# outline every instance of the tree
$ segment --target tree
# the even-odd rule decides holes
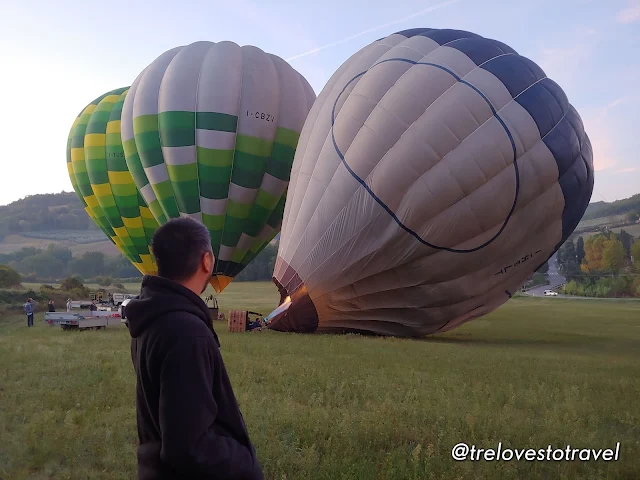
[[[639,217],[638,213],[636,212],[632,212],[627,215],[627,220],[630,222],[634,223],[638,221]]]
[[[46,251],[53,256],[63,263],[65,268],[73,258],[72,253],[69,249],[64,247],[60,247],[54,244],[49,244]]]
[[[110,276],[116,278],[126,278],[139,277],[140,273],[127,258],[121,255],[118,255],[105,259],[105,273]]]
[[[633,244],[631,248],[631,254],[633,261],[633,266],[636,272],[640,272],[640,241],[638,241]]]
[[[105,268],[105,255],[101,252],[90,251],[92,252],[85,252],[82,257],[71,260],[68,267],[69,273],[78,274],[84,278],[98,276],[104,274]]]
[[[583,262],[585,255],[584,242],[584,238],[581,236],[579,236],[576,246],[576,251],[577,261],[579,265]]]
[[[65,265],[54,256],[47,252],[43,252],[26,258],[21,262],[22,268],[25,273],[35,273],[40,278],[58,278],[64,275],[65,269]]]
[[[599,235],[594,235],[588,238],[586,242],[584,243],[585,255],[584,259],[581,265],[581,270],[586,273],[603,271],[603,266],[602,259],[605,243],[609,241],[604,234],[597,234]]]
[[[595,235],[589,238],[585,243],[585,257],[581,267],[582,271],[586,273],[603,272],[618,273],[624,265],[625,253],[623,243],[617,238],[615,234],[607,235]]]
[[[9,288],[16,287],[20,286],[21,282],[21,278],[18,272],[6,265],[0,265],[0,287],[5,288]]]
[[[536,269],[536,272],[545,274],[548,272],[549,268],[549,265],[547,260],[537,271]]]
[[[604,271],[616,274],[624,267],[625,254],[625,250],[622,242],[613,235],[609,240],[605,242],[602,255],[602,267]]]
[[[65,278],[60,284],[60,288],[63,290],[72,290],[78,288],[84,288],[84,286],[82,282],[79,278],[73,276],[71,277]]]
[[[558,251],[557,257],[560,268],[560,271],[569,281],[578,279],[581,275],[580,265],[577,260],[577,256],[575,246],[572,240],[567,240]]]
[[[628,233],[623,229],[622,229],[619,234],[616,235],[619,240],[621,241],[624,248],[625,253],[625,257],[629,258],[631,254],[630,252],[631,246],[633,243],[633,236]]]
[[[236,281],[266,281],[270,280],[273,273],[278,247],[275,245],[267,245],[248,265],[236,278]]]

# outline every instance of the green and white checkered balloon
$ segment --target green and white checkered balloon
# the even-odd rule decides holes
[[[127,165],[140,192],[159,225],[177,216],[190,216],[202,222],[210,231],[216,262],[212,284],[219,293],[280,231],[293,159],[303,125],[316,97],[308,82],[284,60],[252,46],[239,46],[231,42],[214,43],[202,41],[167,51],[150,64],[132,84],[124,102],[121,120],[121,132]]]

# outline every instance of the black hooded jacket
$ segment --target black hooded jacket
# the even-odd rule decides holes
[[[137,378],[136,401],[139,442],[138,453],[138,475],[140,480],[189,479],[262,480],[263,475],[234,394],[219,349],[219,340],[213,329],[208,309],[200,297],[182,285],[158,276],[144,276],[140,295],[129,302],[126,310],[131,338],[131,355]]]

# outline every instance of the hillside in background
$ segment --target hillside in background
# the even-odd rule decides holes
[[[87,252],[98,251],[109,257],[121,255],[115,246],[87,215],[80,201],[74,192],[64,192],[56,194],[44,194],[28,196],[4,206],[0,206],[0,254],[11,254],[27,247],[45,249],[50,244],[68,248],[76,258]],[[273,244],[277,244],[279,235],[274,239]]]
[[[30,196],[5,206],[0,206],[0,264],[7,265],[19,272],[25,281],[47,280],[51,281],[63,278],[68,275],[76,275],[85,279],[102,277],[125,278],[139,278],[140,274],[88,216],[76,194],[63,192],[58,194],[47,194]],[[236,281],[270,280],[278,248],[278,237],[264,250],[237,276]]]
[[[606,217],[622,215],[626,215],[634,213],[640,213],[640,194],[637,194],[629,198],[612,202],[605,202],[601,201],[590,203],[582,220],[586,221]]]
[[[64,192],[56,194],[45,194],[29,196],[5,206],[0,206],[0,256],[16,254],[21,258],[25,253],[18,253],[25,249],[46,249],[51,243],[59,248],[70,251],[74,258],[82,258],[86,253],[99,252],[114,261],[114,270],[118,270],[122,265],[119,261],[121,255],[113,244],[87,215],[80,201],[74,192]],[[636,223],[640,209],[640,193],[627,199],[611,202],[595,202],[590,204],[582,220],[576,229],[575,234],[587,237],[604,229],[617,231],[623,228],[634,236],[640,236],[640,223]],[[269,253],[265,255],[270,261],[274,251],[269,248]],[[272,245],[277,251],[278,235]],[[254,277],[253,273],[248,272],[247,277]]]
[[[56,194],[44,194],[28,196],[4,206],[0,206],[0,254],[10,254],[25,248],[34,248],[43,249],[52,243],[57,246],[68,248],[76,256],[81,256],[84,252],[97,251],[111,257],[121,255],[112,243],[87,215],[82,204],[74,192],[63,192]]]
[[[0,238],[4,239],[7,235],[44,232],[78,230],[85,231],[99,231],[84,210],[83,205],[74,193],[63,192],[58,194],[45,194],[28,196],[22,199],[4,206],[0,206]]]

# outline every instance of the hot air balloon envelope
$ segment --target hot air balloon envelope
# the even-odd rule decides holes
[[[76,119],[69,134],[67,152],[67,168],[74,189],[90,217],[121,252],[143,274],[156,274],[157,267],[149,249],[150,241],[158,225],[136,187],[126,165],[120,133],[120,116],[128,88],[120,88],[102,95],[86,106]]]
[[[152,62],[135,80],[125,101],[122,116],[122,136],[127,163],[137,185],[157,221],[162,224],[170,218],[187,215],[201,221],[209,230],[216,260],[212,284],[219,293],[269,243],[280,230],[292,162],[302,127],[316,95],[306,80],[282,59],[251,46],[239,46],[231,42],[197,42],[190,45],[169,50]]]
[[[488,313],[507,301],[571,234],[587,208],[593,188],[592,148],[579,116],[560,87],[545,75],[540,67],[505,44],[468,32],[455,30],[417,29],[397,33],[372,43],[355,54],[336,71],[318,97],[304,125],[294,161],[274,277],[283,298],[290,295],[292,304],[270,324],[276,330],[318,332],[356,331],[399,336],[419,336],[445,331]]]

